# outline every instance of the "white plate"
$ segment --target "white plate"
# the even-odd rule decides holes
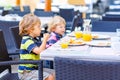
[[[97,34],[93,34],[92,33],[93,39],[97,40],[101,40],[110,39],[110,36],[108,35],[103,35]]]
[[[75,37],[75,34],[73,32],[72,34],[68,34],[69,37]]]
[[[85,42],[84,42],[79,39],[78,40],[71,38],[69,41],[69,45],[67,46],[80,46],[85,45]]]
[[[86,44],[84,43],[80,43],[82,44],[70,44],[67,46],[82,46]]]
[[[86,43],[89,45],[95,47],[110,47],[111,45],[111,43],[106,41],[105,42],[103,41],[104,42],[97,41],[93,41],[95,42]]]

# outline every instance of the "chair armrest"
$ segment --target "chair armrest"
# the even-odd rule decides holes
[[[5,65],[11,65],[24,64],[38,64],[38,72],[39,80],[43,80],[43,60],[32,60],[28,61],[8,61],[0,62],[0,66]]]

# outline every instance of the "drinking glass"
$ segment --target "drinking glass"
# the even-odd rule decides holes
[[[80,31],[76,31],[75,33],[75,37],[78,39],[82,37],[82,32]]]
[[[60,44],[62,49],[64,49],[68,48],[68,43],[67,42],[63,42]]]
[[[92,35],[87,33],[84,33],[82,37],[83,41],[91,41],[92,39]]]

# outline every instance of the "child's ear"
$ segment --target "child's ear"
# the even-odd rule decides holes
[[[33,32],[34,28],[31,28],[28,30],[29,34]]]

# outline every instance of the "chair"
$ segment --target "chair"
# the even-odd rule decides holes
[[[5,61],[7,61],[11,60],[8,53],[6,45],[4,38],[3,32],[0,28],[0,62]],[[10,69],[12,68],[9,66],[3,66],[5,67],[0,66],[0,73],[7,68],[9,68],[10,73],[12,71]]]
[[[67,23],[68,22],[71,22],[74,16],[74,9],[72,8],[66,9],[60,8],[59,13],[59,15],[65,19]],[[66,14],[66,15],[65,16],[65,14]]]
[[[41,9],[35,8],[35,11],[44,11],[44,9]]]
[[[72,27],[71,32],[75,30],[75,27],[77,27],[78,20],[78,16],[76,15],[75,15],[72,21],[71,27],[71,29]]]
[[[9,12],[9,10],[4,10],[3,8],[2,15],[3,16],[4,16],[8,14]]]
[[[113,61],[111,60],[112,61],[107,60],[103,61],[105,60],[88,59],[79,59],[67,58],[55,57],[54,62],[55,60],[55,66],[56,80],[120,80],[120,60]]]
[[[120,16],[102,16],[102,21],[120,21]]]
[[[21,11],[20,6],[13,6],[12,9],[14,11]]]
[[[23,7],[24,11],[28,12],[32,11],[30,9],[30,6],[26,6],[28,5],[24,6]]]
[[[10,30],[12,34],[15,44],[17,49],[20,49],[20,46],[22,38],[19,34],[19,27],[17,26],[13,26],[15,27],[10,27]]]
[[[38,11],[35,10],[34,13],[36,16],[43,17],[50,17],[54,16],[54,13],[52,12]]]
[[[13,40],[13,37],[9,29],[9,28],[13,26],[17,26],[19,23],[19,21],[0,21],[0,28],[3,32],[5,39],[5,41],[9,55],[13,55],[18,54],[14,51],[16,50],[15,44]]]
[[[83,30],[82,25],[83,27],[83,21],[82,14],[79,10],[77,14],[76,14],[78,17],[78,21],[77,26],[82,28],[80,29]]]
[[[119,24],[120,26],[120,22],[118,21],[91,21],[92,27],[92,31],[96,31],[105,32],[116,32],[116,29],[119,28],[120,28]]]
[[[11,10],[7,13],[10,14],[16,14],[20,16],[24,16],[26,14],[31,13],[28,11],[22,11],[24,12],[18,11],[13,11]]]
[[[0,6],[0,10],[3,10],[5,8],[2,6]]]
[[[59,11],[59,15],[65,19],[66,23],[66,30],[70,30],[71,28],[72,21],[74,16],[74,9],[72,8],[66,9],[60,8]],[[65,14],[66,14],[66,15],[65,16]]]
[[[71,32],[75,30],[76,26],[77,28],[81,26],[79,24],[83,25],[82,24],[83,22],[82,21],[81,14],[79,13],[76,15],[75,15],[72,21],[71,28],[72,26]]]
[[[38,80],[43,80],[43,61],[42,60],[34,61],[36,60],[32,61],[8,61],[0,62],[0,66],[4,66],[3,67],[6,65],[11,65],[24,64],[38,64]],[[12,73],[8,72],[8,73],[4,75],[1,77],[0,76],[0,80],[19,80],[18,75],[17,73]],[[0,69],[1,71],[1,67]]]

